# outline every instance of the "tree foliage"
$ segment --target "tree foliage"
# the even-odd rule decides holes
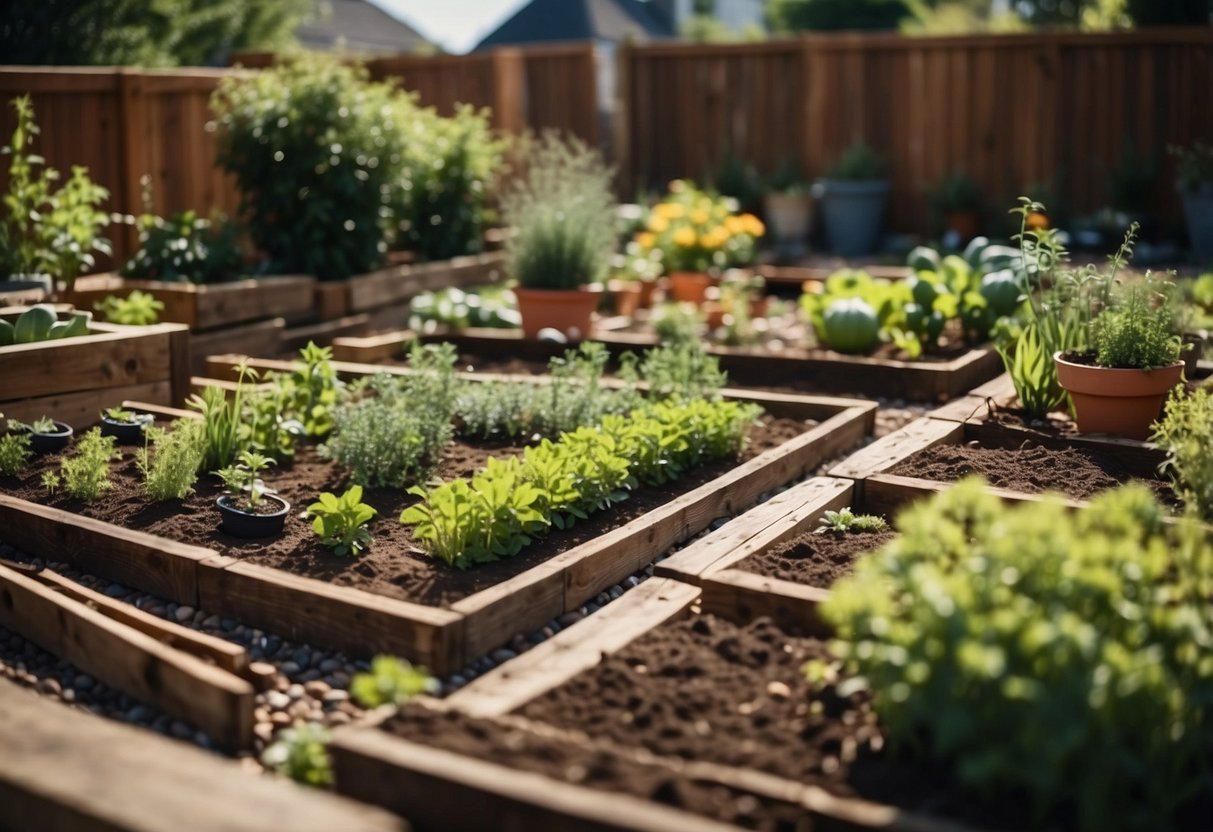
[[[896,29],[902,20],[910,14],[909,8],[903,0],[768,0],[767,7],[768,24],[772,32],[785,33],[804,31],[874,30]]]
[[[0,52],[6,63],[38,65],[131,65],[157,67],[221,64],[230,51],[241,49],[273,49],[290,42],[294,27],[311,6],[308,0],[81,0],[8,0],[4,14],[0,16]]]

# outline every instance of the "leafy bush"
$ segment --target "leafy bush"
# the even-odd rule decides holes
[[[333,783],[332,763],[326,748],[330,738],[328,730],[320,723],[302,723],[280,731],[275,742],[266,748],[262,755],[262,763],[267,767],[301,784],[314,787],[327,787]]]
[[[365,69],[343,65],[331,60],[309,59],[278,65],[247,77],[225,78],[211,101],[219,134],[218,157],[225,170],[234,176],[242,194],[241,208],[254,246],[268,255],[271,269],[279,272],[313,274],[325,281],[375,269],[383,259],[393,188],[399,177],[405,137],[400,118],[412,112],[391,85],[370,82]]]
[[[502,198],[503,220],[516,231],[506,242],[507,269],[522,287],[538,289],[572,289],[601,280],[606,274],[614,241],[614,218],[615,202],[611,185],[612,174],[599,153],[575,138],[564,141],[555,132],[548,132],[528,150],[525,174],[511,184]]]
[[[0,435],[0,474],[12,476],[20,474],[25,468],[32,453],[30,435],[24,431]]]
[[[525,449],[524,458],[490,459],[485,470],[470,479],[455,479],[432,489],[410,488],[422,501],[401,513],[401,522],[415,525],[413,536],[426,544],[429,553],[460,569],[516,554],[551,526],[566,527],[625,498],[636,483],[659,484],[673,480],[705,461],[738,455],[744,446],[746,430],[758,413],[757,406],[698,400],[683,404],[659,403],[637,410],[627,416],[607,415],[598,427],[585,427]]]
[[[1172,392],[1165,406],[1163,418],[1155,424],[1152,439],[1168,454],[1163,469],[1171,475],[1175,489],[1186,505],[1207,522],[1213,522],[1213,457],[1209,447],[1213,431],[1213,393],[1206,387],[1201,387],[1189,394],[1179,387]]]
[[[655,335],[663,345],[690,345],[699,343],[701,326],[705,323],[701,312],[693,306],[674,303],[663,303],[654,310],[653,321]]]
[[[452,440],[454,429],[451,420],[458,387],[453,368],[457,356],[452,345],[439,347],[415,347],[409,361],[416,374],[403,378],[380,375],[369,380],[365,386],[370,395],[337,407],[333,413],[334,429],[322,452],[351,469],[353,481],[363,486],[401,488],[423,480],[437,462],[442,449]]]
[[[826,178],[834,180],[867,181],[884,179],[887,172],[887,160],[868,145],[862,141],[852,144],[835,165],[826,173]]]
[[[858,563],[854,576],[838,582],[821,610],[840,636],[835,648],[851,678],[838,689],[842,693],[868,686],[893,747],[936,758],[950,766],[960,782],[982,793],[1025,795],[1035,813],[1034,829],[1043,822],[1084,832],[1175,828],[1170,819],[1179,806],[1202,792],[1206,797],[1213,735],[1213,663],[1205,646],[1213,629],[1213,547],[1195,524],[1165,525],[1163,511],[1143,486],[1132,485],[1100,496],[1084,511],[1069,513],[1058,500],[1009,507],[984,491],[980,481],[968,480],[899,516],[900,538]]]
[[[415,252],[420,260],[447,259],[480,251],[483,245],[485,205],[495,172],[500,165],[504,143],[492,137],[488,111],[461,105],[451,117],[440,117],[433,109],[404,104],[407,113],[400,118],[405,135],[402,177],[394,191],[393,206],[397,244]]]
[[[85,167],[73,166],[71,175],[58,189],[52,190],[53,183],[61,177],[57,170],[46,166],[43,158],[32,153],[32,143],[39,132],[29,94],[11,100],[17,117],[10,144],[1,151],[11,156],[8,190],[3,199],[6,216],[0,224],[0,263],[4,263],[10,274],[48,274],[64,283],[70,292],[79,273],[95,266],[95,253],[112,254],[111,243],[100,235],[110,218],[97,207],[109,197],[108,191],[90,180]]]
[[[321,493],[317,501],[307,507],[307,516],[313,519],[313,529],[321,538],[324,545],[332,549],[337,556],[360,555],[369,545],[372,539],[370,532],[365,525],[378,513],[374,508],[362,502],[363,488],[354,484],[339,497],[329,492]]]
[[[139,231],[139,250],[118,270],[123,276],[134,279],[209,284],[233,280],[241,276],[244,266],[242,253],[239,246],[240,229],[235,223],[222,219],[213,221],[200,217],[192,210],[175,214],[167,219],[148,213],[132,219]]]
[[[1101,367],[1147,369],[1168,366],[1178,361],[1181,346],[1179,337],[1174,334],[1173,311],[1165,305],[1155,303],[1155,283],[1148,275],[1145,281],[1124,287],[1114,304],[1102,311],[1094,321],[1092,339],[1096,363]]]
[[[366,709],[375,708],[384,705],[401,705],[416,696],[425,693],[436,693],[438,688],[437,682],[424,668],[394,657],[380,655],[373,658],[370,672],[356,674],[351,681],[350,691],[355,700]]]
[[[145,495],[156,501],[183,499],[191,493],[204,457],[205,448],[204,423],[197,419],[177,419],[168,430],[149,425],[145,430],[145,446],[137,451],[137,465],[144,478],[142,489]],[[154,454],[149,448],[154,444]]]
[[[109,466],[111,461],[119,457],[115,449],[116,439],[111,436],[103,436],[98,428],[92,428],[77,442],[74,454],[61,460],[59,473],[55,481],[55,489],[61,485],[68,495],[86,502],[93,502],[113,486],[109,479]]]
[[[95,304],[93,309],[103,316],[107,322],[133,326],[146,326],[158,323],[160,314],[166,306],[152,294],[135,289],[126,298],[110,295]]]
[[[699,190],[690,181],[676,180],[670,184],[670,191],[663,200],[652,208],[644,229],[636,235],[637,254],[644,257],[658,251],[665,273],[716,271],[749,264],[755,255],[756,241],[766,233],[762,222],[752,214],[738,213],[735,201]]]

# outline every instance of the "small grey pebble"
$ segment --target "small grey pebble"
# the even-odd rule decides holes
[[[321,671],[315,668],[307,670],[298,675],[298,680],[302,682],[307,682],[319,679],[322,675]]]
[[[190,739],[194,732],[185,722],[178,720],[174,720],[169,727],[169,733],[174,737],[181,739]]]
[[[517,653],[513,650],[505,648],[494,650],[491,656],[492,660],[499,664],[510,660],[516,657]]]
[[[220,625],[223,630],[227,632],[231,632],[237,628],[237,622],[231,618],[223,617],[220,622]]]
[[[73,684],[76,689],[82,691],[87,691],[92,689],[95,685],[95,681],[92,677],[85,674],[80,674],[75,677]]]
[[[344,663],[334,658],[326,658],[319,663],[318,668],[322,674],[326,674],[334,672],[341,669]]]
[[[603,592],[596,596],[594,600],[600,607],[605,604],[609,603],[610,599],[609,595],[605,592]]]
[[[203,620],[201,624],[202,627],[210,629],[220,629],[220,617],[216,615],[210,615]]]
[[[460,674],[455,674],[447,681],[450,688],[459,688],[468,685],[468,679]]]
[[[570,626],[583,618],[584,616],[581,612],[573,611],[562,615],[557,618],[557,623],[562,627]]]
[[[188,621],[193,618],[195,611],[191,606],[180,606],[175,611],[174,616],[177,621],[183,623]]]
[[[622,596],[624,589],[619,586],[615,586],[610,589],[608,594],[609,594],[611,599],[615,600]]]
[[[301,684],[292,684],[287,689],[286,694],[292,702],[300,699],[304,696],[305,692],[304,686]]]
[[[331,690],[323,695],[322,700],[326,707],[334,706],[349,701],[349,693],[344,690]]]
[[[281,673],[287,676],[295,676],[300,672],[300,668],[298,664],[292,661],[288,661],[281,664],[279,667]]]
[[[105,595],[112,598],[121,598],[127,594],[126,588],[118,584],[109,584],[104,591]]]
[[[271,691],[266,694],[266,703],[272,710],[281,711],[289,707],[292,701],[290,697],[286,694],[278,691]]]

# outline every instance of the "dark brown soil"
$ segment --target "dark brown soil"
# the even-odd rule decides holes
[[[57,454],[36,458],[21,478],[0,477],[0,488],[22,499],[48,505],[175,540],[216,549],[223,554],[310,577],[391,597],[431,605],[448,605],[509,578],[639,516],[729,471],[737,462],[731,460],[710,464],[663,488],[643,488],[633,493],[630,499],[567,530],[554,531],[513,558],[460,571],[426,555],[405,526],[397,521],[402,510],[417,498],[389,489],[368,490],[363,499],[380,513],[370,524],[374,540],[368,552],[358,558],[338,557],[320,543],[309,522],[298,515],[323,491],[341,492],[350,485],[349,474],[337,463],[320,458],[309,446],[301,449],[293,463],[270,469],[262,478],[293,506],[281,537],[249,542],[220,532],[215,500],[223,491],[217,477],[200,477],[195,494],[180,502],[152,503],[140,492],[141,479],[132,448],[126,446],[112,470],[113,488],[90,506],[60,493],[49,497],[39,484],[42,473],[58,466]],[[467,476],[482,467],[488,457],[519,453],[517,446],[457,442],[448,447],[435,475],[442,479]],[[766,417],[752,430],[743,461],[807,431],[811,422]]]
[[[708,613],[662,626],[519,710],[520,715],[627,747],[644,747],[655,754],[762,771],[788,780],[819,785],[839,795],[856,796],[978,823],[989,828],[1025,828],[1022,805],[1011,795],[1000,796],[999,806],[974,807],[942,768],[920,761],[898,762],[882,751],[885,742],[865,693],[840,698],[832,688],[818,693],[811,690],[800,669],[807,660],[830,658],[826,642],[786,634],[767,619],[759,619],[743,628]]]
[[[1165,504],[1174,504],[1175,498],[1169,485],[1161,480],[1139,480],[1115,459],[1097,452],[1075,449],[1057,450],[1029,444],[1019,449],[985,448],[967,445],[940,445],[920,451],[890,469],[887,473],[950,483],[974,474],[981,475],[993,486],[1031,494],[1055,490],[1075,499],[1086,500],[1098,493],[1132,481],[1140,481],[1149,486]]]
[[[491,720],[473,718],[453,712],[435,712],[426,708],[408,707],[384,724],[383,729],[407,740],[507,766],[514,769],[541,774],[563,782],[642,798],[745,828],[767,832],[811,832],[814,823],[806,811],[795,804],[781,802],[722,785],[695,780],[664,765],[642,762],[589,742],[573,742]]]
[[[827,589],[836,581],[852,572],[856,561],[861,555],[874,551],[896,537],[892,531],[872,532],[826,532],[809,532],[776,547],[756,553],[738,563],[737,568],[769,577]]]

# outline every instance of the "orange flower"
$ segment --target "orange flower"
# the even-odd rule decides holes
[[[674,243],[679,246],[684,248],[688,248],[694,245],[696,241],[696,236],[694,231],[688,227],[683,227],[678,229],[674,232],[673,239]]]
[[[649,250],[653,248],[657,239],[654,234],[646,231],[647,232],[640,232],[636,237],[636,241],[644,250]]]

